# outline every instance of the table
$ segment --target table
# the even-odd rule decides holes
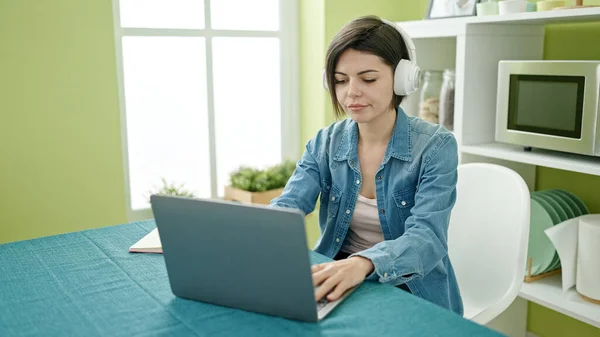
[[[453,313],[392,286],[367,281],[320,323],[307,323],[178,298],[171,293],[162,254],[129,253],[127,248],[155,227],[154,221],[150,220],[11,243],[0,245],[0,336],[232,336],[475,336],[499,336],[496,332],[466,320]],[[310,251],[312,263],[324,262],[330,259]]]

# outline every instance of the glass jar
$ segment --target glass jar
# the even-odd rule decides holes
[[[441,71],[428,70],[423,73],[423,82],[419,105],[419,117],[424,120],[435,124],[439,123],[439,97],[441,90],[443,75]]]
[[[443,126],[448,130],[453,131],[454,119],[454,105],[455,83],[455,71],[451,70],[445,70],[443,74],[443,81],[440,94],[439,109],[439,124]]]

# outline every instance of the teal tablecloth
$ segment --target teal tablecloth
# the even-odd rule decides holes
[[[497,333],[391,286],[375,283],[365,283],[349,298],[321,323],[305,323],[177,298],[171,292],[162,255],[128,253],[128,247],[156,226],[153,220],[0,245],[0,336],[269,336],[493,336]],[[312,252],[313,262],[323,262],[325,258]]]

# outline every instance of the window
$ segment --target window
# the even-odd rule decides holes
[[[300,147],[297,112],[297,66],[294,62],[297,51],[297,15],[295,0],[114,0],[115,37],[122,119],[124,163],[129,219],[142,218],[149,214],[149,195],[163,186],[163,181],[179,186],[199,197],[221,197],[229,180],[229,173],[242,165],[261,167],[277,164],[283,160],[297,158]]]

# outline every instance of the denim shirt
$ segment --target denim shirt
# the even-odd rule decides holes
[[[370,259],[375,267],[373,273],[367,276],[367,281],[377,281],[394,285],[405,284],[413,294],[453,311],[463,316],[463,305],[454,271],[448,255],[447,238],[450,214],[456,200],[457,167],[458,163],[457,144],[453,134],[441,127],[407,115],[399,107],[394,129],[383,159],[375,176],[376,197],[382,234],[385,240],[366,250],[354,254]],[[308,142],[304,153],[281,195],[271,201],[270,207],[283,207],[296,208],[307,214],[313,211],[320,195],[319,223],[321,235],[313,250],[332,258],[338,253],[344,242],[362,184],[362,179],[357,152],[358,124],[348,118],[321,130]]]

